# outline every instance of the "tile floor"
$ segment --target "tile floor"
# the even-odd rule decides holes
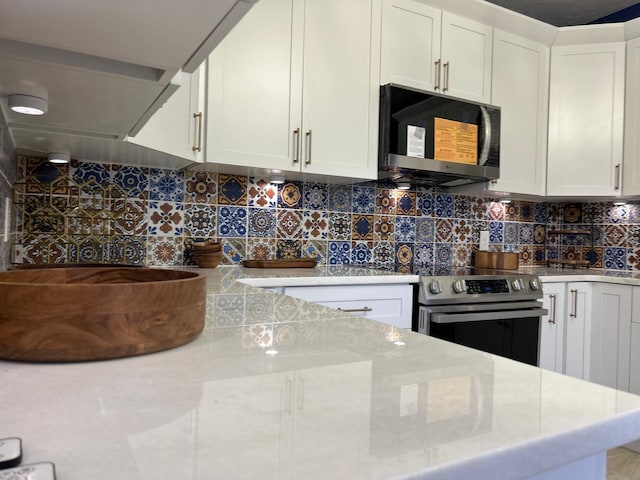
[[[640,480],[640,454],[622,447],[609,450],[607,457],[607,480]]]

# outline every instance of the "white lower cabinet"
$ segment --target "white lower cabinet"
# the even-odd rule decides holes
[[[540,341],[540,367],[567,374],[567,375],[623,390],[629,390],[630,363],[629,354],[631,346],[632,286],[600,282],[570,282],[544,283],[543,287],[545,308],[549,309],[549,315],[542,319]],[[638,338],[638,350],[640,350],[640,338]]]
[[[592,382],[627,391],[629,390],[629,368],[630,334],[632,315],[632,286],[604,283],[594,283],[592,295],[591,342],[591,361],[589,378]]]
[[[573,377],[589,380],[591,329],[591,302],[592,296],[591,283],[573,282],[566,284],[566,292],[567,300],[565,320],[564,363],[563,373]]]
[[[562,373],[564,366],[563,358],[564,346],[564,325],[566,298],[565,292],[566,288],[565,283],[545,283],[543,289],[544,293],[543,302],[543,306],[550,313],[541,319],[540,334],[539,367]]]
[[[640,394],[640,287],[633,287],[632,298],[632,320],[630,328],[630,368],[629,391],[635,394]]]
[[[340,471],[341,478],[366,478],[366,462],[364,456],[368,450],[370,422],[372,361],[363,361],[285,371],[273,373],[215,380],[204,384],[197,414],[200,427],[195,444],[197,462],[193,462],[193,478],[261,478],[266,471],[273,478],[313,478],[318,471],[324,471],[326,458],[335,458],[338,465],[350,465],[350,471]],[[239,451],[244,453],[244,462],[230,462],[225,460],[236,457]],[[212,445],[204,451],[198,450],[198,445]],[[245,451],[248,444],[254,445],[256,449]],[[220,461],[210,462],[211,455],[215,455]],[[329,436],[335,439],[331,442],[322,442]],[[207,471],[201,470],[200,464],[207,465]]]
[[[411,329],[412,321],[413,286],[409,284],[387,284],[383,285],[352,285],[285,287],[284,294],[345,311],[349,311],[353,313],[401,328]]]

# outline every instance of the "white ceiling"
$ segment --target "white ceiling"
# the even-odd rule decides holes
[[[623,21],[640,16],[640,3],[636,0],[485,0],[489,2],[556,26],[570,26],[583,25],[591,23],[602,23],[598,20],[611,14],[619,12],[635,5],[631,18],[625,18]]]

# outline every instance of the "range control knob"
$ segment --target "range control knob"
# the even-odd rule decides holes
[[[434,280],[429,283],[429,291],[433,294],[438,294],[442,292],[442,288],[441,284],[439,280]]]
[[[511,283],[513,290],[517,292],[517,291],[521,291],[524,287],[524,285],[522,279],[518,278],[516,279],[514,279]]]
[[[457,280],[453,282],[452,287],[453,290],[457,295],[466,291],[466,284],[464,280]]]
[[[531,290],[532,290],[536,291],[541,289],[540,283],[539,279],[535,278],[533,279],[531,279],[529,283],[530,285]]]

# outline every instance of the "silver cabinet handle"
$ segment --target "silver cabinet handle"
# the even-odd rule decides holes
[[[369,312],[373,310],[372,308],[366,306],[361,308],[348,309],[338,308],[340,311],[349,313],[354,312]]]
[[[202,152],[202,124],[203,116],[202,112],[198,112],[193,114],[193,119],[197,118],[198,120],[197,146],[192,146],[192,151]]]
[[[548,321],[551,324],[556,324],[556,315],[557,295],[555,294],[550,294],[549,297],[551,301],[551,314]]]
[[[439,58],[435,63],[436,69],[434,86],[434,90],[436,90],[436,91],[440,89],[440,85],[441,65],[441,61]]]
[[[307,165],[311,164],[311,158],[312,138],[312,130],[308,130],[305,135],[306,135],[307,143],[307,154],[305,162],[306,166]]]
[[[443,64],[444,70],[444,85],[443,92],[444,92],[448,91],[449,87],[449,62],[447,62]]]
[[[300,128],[296,128],[293,132],[295,141],[295,155],[293,161],[294,164],[299,163],[300,159]]]
[[[297,401],[296,402],[297,410],[301,413],[303,413],[304,409],[304,380],[303,378],[299,378],[297,383],[296,390]]]
[[[292,415],[293,411],[293,382],[290,378],[286,378],[285,383],[285,395],[284,393],[285,410],[287,414]]]
[[[621,168],[621,164],[617,163],[615,167],[615,184],[614,188],[615,190],[619,190],[620,188],[620,178]]]
[[[569,292],[571,292],[572,298],[572,310],[569,316],[573,318],[577,318],[577,295],[578,291],[577,289],[573,289]]]

